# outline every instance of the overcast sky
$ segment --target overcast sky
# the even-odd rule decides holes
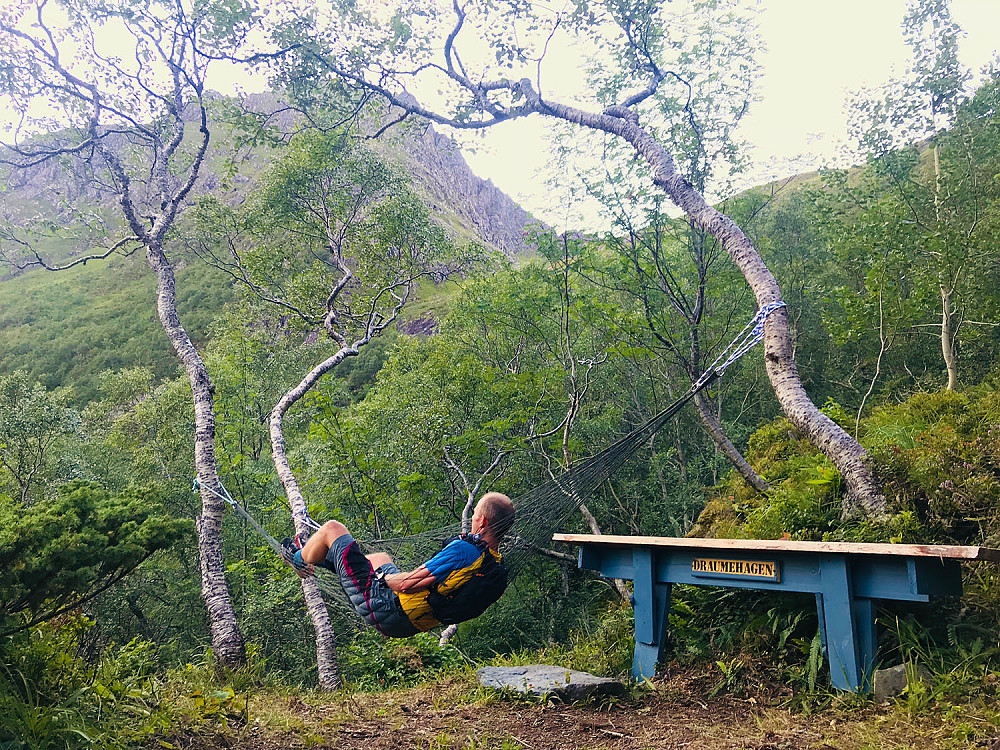
[[[761,35],[767,49],[759,57],[764,72],[758,89],[760,98],[742,125],[742,137],[753,145],[753,167],[746,179],[748,185],[829,164],[846,139],[845,97],[850,91],[876,86],[904,72],[909,52],[903,42],[900,26],[907,0],[758,0],[762,11],[759,18]],[[489,179],[538,217],[562,229],[565,217],[562,196],[551,195],[538,171],[546,163],[545,140],[546,124],[537,115],[527,119],[503,124],[482,133],[458,136],[476,148],[464,149],[468,161],[478,176]],[[1000,0],[952,0],[952,14],[966,33],[960,47],[960,58],[976,72],[996,53],[1000,30]],[[547,57],[543,82],[565,91],[582,84],[579,59],[572,49],[552,49]],[[208,85],[226,93],[235,93],[235,86],[251,92],[267,85],[264,76],[249,79],[241,73],[234,77],[225,68],[214,71]],[[14,120],[0,111],[0,134],[7,138]],[[433,100],[434,91],[414,91],[422,101]],[[598,225],[593,219],[583,224],[588,228]]]
[[[762,0],[761,33],[768,50],[759,57],[764,69],[760,89],[761,98],[744,122],[743,136],[754,145],[754,182],[787,173],[790,160],[803,156],[795,165],[804,169],[817,167],[833,158],[837,148],[846,138],[845,97],[849,91],[880,84],[904,71],[909,53],[902,40],[901,22],[906,6],[905,0]],[[541,143],[542,124],[536,119],[497,126],[479,143],[475,152],[465,154],[475,173],[493,182],[542,219],[559,225],[559,216],[552,214],[550,197],[535,172],[545,161],[544,153],[523,149],[523,143]],[[961,61],[977,72],[996,52],[1000,35],[1000,0],[953,0],[953,17],[967,31],[960,48]]]

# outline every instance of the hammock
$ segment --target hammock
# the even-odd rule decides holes
[[[595,455],[582,461],[561,475],[514,498],[516,517],[514,528],[504,537],[501,548],[505,564],[513,577],[529,557],[548,544],[554,530],[564,528],[569,519],[591,495],[619,469],[650,437],[656,433],[698,393],[723,374],[725,370],[763,339],[764,324],[771,313],[786,305],[782,302],[773,302],[763,306],[740,333],[683,395],[646,422]],[[387,551],[402,569],[414,568],[431,557],[444,542],[462,531],[460,521],[449,525],[413,535],[358,541],[376,551]],[[207,489],[225,502],[280,555],[280,544],[238,503],[220,483],[221,493]],[[317,583],[344,611],[352,611],[335,576],[317,568]],[[321,525],[304,513],[301,519],[310,527],[317,530]],[[199,490],[199,482],[195,479],[193,490]]]

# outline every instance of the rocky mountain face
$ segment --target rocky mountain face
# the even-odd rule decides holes
[[[482,240],[513,260],[530,252],[530,247],[526,240],[526,229],[535,223],[528,213],[489,180],[480,179],[470,169],[457,145],[449,138],[427,125],[414,132],[413,128],[402,140],[408,168],[416,183],[423,187],[431,210],[438,213],[450,210],[467,226],[478,234]]]
[[[455,143],[426,123],[406,122],[369,144],[392,161],[399,163],[410,175],[417,190],[444,226],[467,236],[471,235],[513,260],[531,253],[526,230],[534,222],[528,213],[489,181],[475,176]],[[63,258],[85,251],[100,233],[117,234],[111,225],[118,224],[117,197],[98,163],[93,171],[77,164],[73,174],[67,174],[64,164],[49,162],[12,175],[2,202],[4,218],[15,225],[28,225],[40,215],[63,227],[80,227],[80,232],[61,233],[60,242]],[[228,202],[238,201],[256,185],[254,172],[266,167],[270,154],[251,154],[243,161],[244,171],[225,180],[214,167],[222,162],[218,157],[227,149],[225,127],[214,127],[212,147],[190,200],[209,192]],[[249,110],[260,113],[279,110],[282,104],[273,94],[251,95],[241,104]],[[288,112],[271,119],[270,123],[290,132],[295,126],[296,117]],[[132,191],[144,192],[143,180],[133,180]],[[140,201],[159,202],[151,189],[149,196],[138,196]]]
[[[419,193],[423,195],[430,210],[447,226],[457,221],[463,229],[512,260],[531,254],[533,248],[528,235],[530,228],[540,225],[523,208],[490,181],[477,177],[468,165],[456,143],[428,123],[410,118],[387,130],[385,134],[368,144],[389,160],[405,168]],[[260,113],[279,110],[283,104],[274,94],[249,95],[243,105],[250,110]],[[379,107],[372,107],[362,127],[372,134],[386,122],[398,119],[401,112],[395,109],[379,111]],[[295,127],[296,115],[286,112],[280,116],[279,127],[290,131]]]

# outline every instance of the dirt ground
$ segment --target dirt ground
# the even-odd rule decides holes
[[[1000,750],[1000,726],[986,726],[969,734],[930,711],[914,718],[893,705],[830,706],[812,714],[790,709],[771,699],[762,705],[755,698],[705,697],[695,685],[659,684],[655,691],[601,705],[571,705],[497,697],[448,680],[442,684],[380,694],[339,694],[335,700],[293,696],[256,699],[257,708],[252,701],[244,724],[236,720],[224,731],[206,731],[165,738],[177,750],[217,750],[224,747],[251,750],[288,750],[302,748],[350,750],[395,750],[403,747],[430,750],[562,750],[566,748],[624,750],[878,750],[976,748]]]

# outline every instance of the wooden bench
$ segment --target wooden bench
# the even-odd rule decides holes
[[[870,692],[876,657],[875,608],[876,599],[928,602],[931,596],[959,596],[962,592],[960,561],[1000,561],[1000,550],[973,546],[959,546],[713,539],[599,535],[554,534],[554,541],[579,545],[579,567],[598,571],[602,576],[634,581],[635,647],[632,675],[637,680],[652,676],[666,640],[672,583],[814,593],[816,600],[823,646],[829,660],[832,683],[837,689]]]

